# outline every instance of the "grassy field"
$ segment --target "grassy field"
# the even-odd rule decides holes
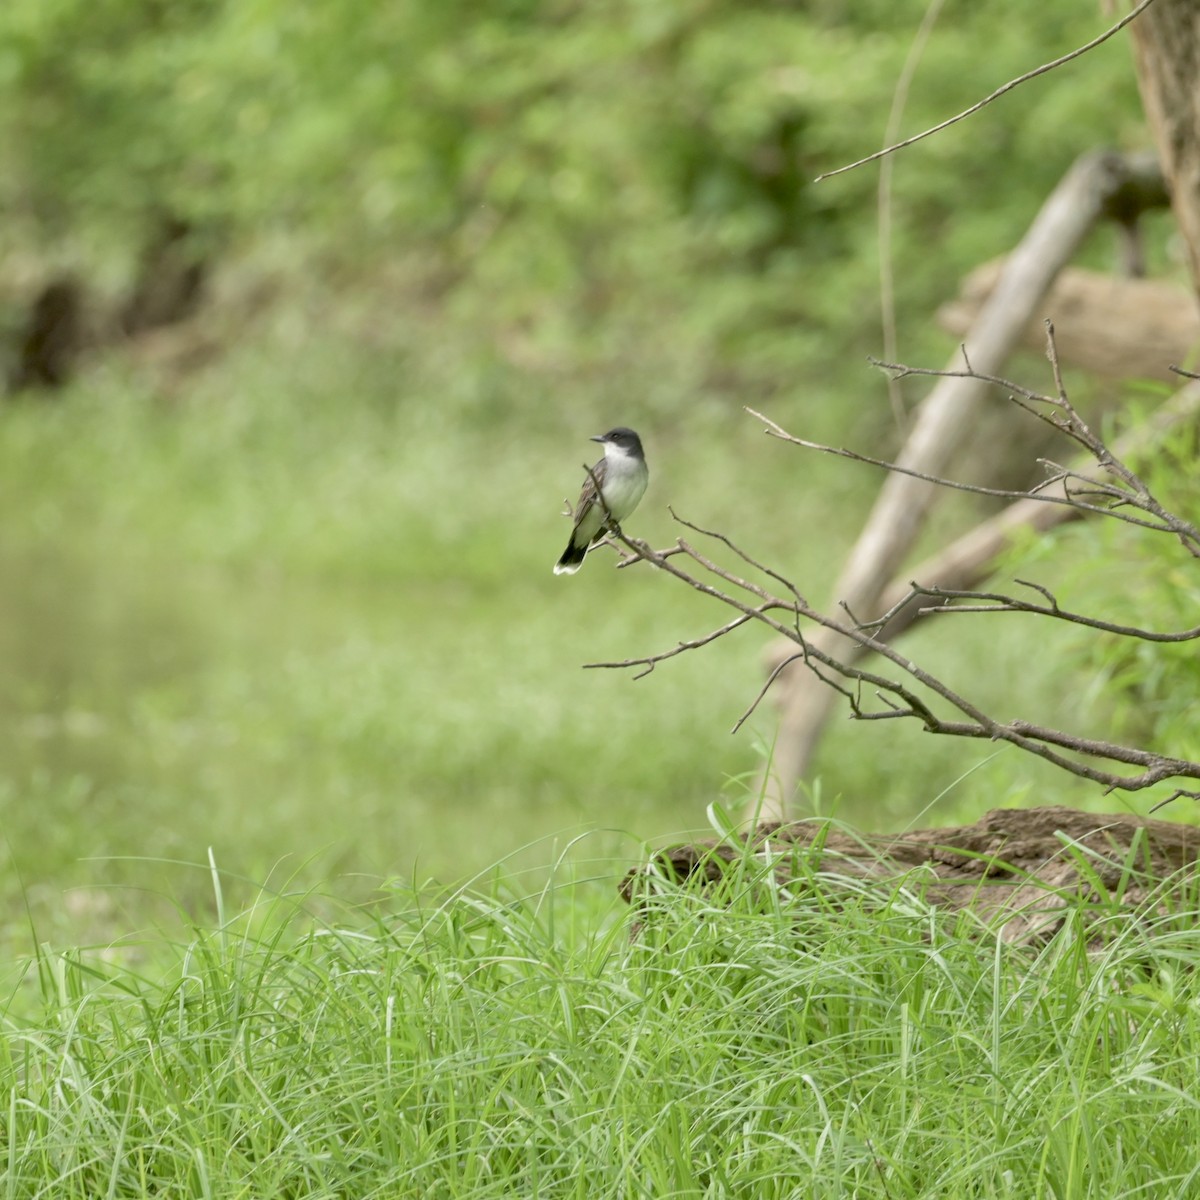
[[[496,878],[440,895],[398,888],[372,916],[314,894],[261,893],[245,912],[226,911],[221,872],[210,875],[218,921],[201,923],[146,974],[78,953],[41,955],[26,986],[37,994],[32,1022],[7,1021],[0,1068],[17,1086],[3,1122],[5,1196],[108,1197],[693,1197],[1022,1198],[1070,1200],[1192,1195],[1200,1175],[1194,1148],[1200,1136],[1200,1000],[1194,888],[1173,913],[1149,903],[1140,921],[1101,901],[1077,905],[1045,945],[1017,948],[969,917],[942,917],[923,903],[919,876],[879,890],[813,877],[790,890],[775,886],[751,858],[732,864],[722,896],[709,900],[664,884],[648,903],[638,935],[610,888],[563,864],[534,892]],[[1089,954],[1085,925],[1102,945]],[[617,864],[592,862],[602,879]]]
[[[824,595],[878,481],[767,442],[734,405],[698,404],[691,419],[587,389],[558,408],[506,390],[487,403],[410,379],[397,387],[387,364],[340,379],[337,346],[293,347],[266,339],[204,374],[173,401],[118,359],[54,402],[7,406],[0,421],[0,800],[7,860],[0,891],[0,1076],[7,1088],[0,1195],[16,1197],[880,1197],[1137,1197],[1195,1190],[1200,1080],[1195,903],[1138,920],[1083,904],[1045,946],[1017,949],[974,921],[931,912],[915,878],[869,895],[820,881],[791,894],[740,863],[724,895],[708,900],[665,886],[637,937],[615,885],[650,846],[702,828],[713,800],[748,814],[771,745],[768,709],[735,739],[727,733],[761,682],[762,636],[750,631],[669,663],[644,680],[579,667],[663,648],[720,624],[727,615],[649,571],[616,571],[601,557],[571,581],[550,575],[566,529],[559,500],[577,487],[596,427],[627,421],[645,432],[654,482],[633,531],[663,545],[675,535],[665,506],[731,534],[814,596]],[[904,726],[834,722],[803,805],[865,829],[970,819],[999,804],[1051,802],[1145,811],[1155,797],[1111,798],[985,745],[938,742]],[[1105,727],[1105,666],[1081,686],[1079,643],[1004,620],[945,622],[906,641],[913,655],[1002,711]],[[887,439],[852,410],[781,396],[779,419],[829,440]],[[1040,580],[1069,580],[1088,550],[1072,536],[1026,548]],[[1104,949],[1088,953],[1085,920],[1104,924]],[[1142,675],[1129,671],[1122,703],[1139,706]],[[341,381],[354,402],[330,403]]]

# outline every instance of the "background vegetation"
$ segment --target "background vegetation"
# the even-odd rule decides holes
[[[671,662],[640,683],[579,665],[663,648],[724,618],[648,571],[614,572],[600,555],[573,581],[551,577],[591,434],[627,422],[645,435],[653,480],[633,531],[660,544],[673,536],[666,505],[731,535],[823,600],[879,479],[769,443],[740,412],[748,401],[802,435],[877,452],[894,448],[898,431],[883,383],[862,361],[881,347],[880,262],[891,252],[902,357],[938,366],[952,348],[930,317],[966,270],[1010,247],[1071,161],[1097,144],[1145,144],[1127,47],[1118,39],[894,161],[890,251],[879,242],[875,168],[813,186],[812,177],[878,147],[923,7],[917,0],[608,0],[339,0],[7,0],[0,10],[0,347],[12,360],[34,295],[49,280],[70,280],[85,296],[84,353],[68,386],[0,399],[0,1022],[0,1182],[5,1196],[588,1196],[1128,1197],[1194,1191],[1198,1057],[1194,888],[1156,894],[1135,918],[1100,886],[1035,948],[925,906],[916,876],[887,894],[814,879],[784,890],[751,861],[736,862],[714,902],[663,886],[637,938],[614,884],[646,844],[754,806],[753,777],[771,754],[769,711],[735,739],[725,733],[759,686],[761,641],[750,635]],[[1191,652],[1142,651],[999,618],[945,623],[912,636],[913,653],[1000,711],[1107,729],[1195,757],[1200,671]],[[976,816],[1005,802],[1124,803],[986,747],[941,745],[901,728],[840,724],[829,735],[805,804],[866,827]],[[914,131],[1096,33],[1094,0],[1057,4],[948,2],[921,59],[902,127]],[[1198,589],[1165,542],[1083,526],[1022,546],[1010,568],[1058,587],[1064,600],[1158,627],[1193,624]],[[123,319],[165,227],[203,278],[200,308],[185,321],[132,335]],[[1198,485],[1195,440],[1184,435],[1152,468],[1162,496],[1193,512]],[[1175,270],[1168,224],[1151,233],[1153,269]],[[960,496],[930,541],[982,515]],[[1110,400],[1080,376],[1072,395],[1091,409]],[[971,469],[987,467],[993,441],[983,430]]]
[[[804,435],[885,450],[897,434],[881,381],[862,362],[881,342],[874,168],[814,186],[813,176],[877,147],[923,5],[905,2],[806,5],[650,0],[436,3],[13,0],[0,15],[0,326],[12,335],[38,281],[68,273],[87,290],[97,346],[66,390],[11,397],[0,410],[0,803],[12,866],[4,886],[11,945],[26,945],[26,910],[40,936],[101,937],[167,919],[171,900],[206,904],[205,848],[246,879],[338,880],[337,891],[360,897],[389,875],[453,879],[512,853],[515,869],[538,867],[583,826],[658,837],[699,825],[706,803],[762,765],[773,731],[767,712],[736,740],[725,734],[760,681],[754,636],[675,663],[639,684],[578,666],[655,648],[707,628],[714,614],[644,572],[612,573],[601,559],[569,582],[549,575],[591,434],[620,421],[644,431],[654,477],[636,532],[659,542],[672,536],[666,505],[737,535],[816,596],[824,593],[879,480],[769,444],[740,412],[750,401]],[[1119,39],[897,159],[891,206],[900,344],[907,360],[939,363],[951,348],[929,317],[969,267],[1009,248],[1072,159],[1093,145],[1145,143],[1127,47]],[[1028,799],[1116,804],[987,750],[931,745],[906,730],[835,729],[811,800],[867,824],[890,824]],[[970,678],[988,702],[1128,721],[1186,752],[1182,694],[1160,663],[1116,658],[1069,640],[1057,657],[1016,622],[916,639],[916,651]],[[1093,3],[1058,5],[949,4],[922,58],[902,126],[917,129],[1097,32]],[[106,336],[105,315],[129,290],[160,221],[184,222],[189,250],[209,265],[204,307],[182,330],[126,341]],[[1080,589],[1101,592],[1138,550],[1086,530],[1029,550],[1053,579],[1091,563]],[[1195,590],[1160,571],[1137,599],[1148,624]],[[1166,237],[1151,247],[1156,269],[1171,269]],[[943,526],[979,515],[964,505]]]

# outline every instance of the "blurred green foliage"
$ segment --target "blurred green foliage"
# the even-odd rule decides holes
[[[462,349],[564,383],[598,370],[631,380],[670,377],[658,411],[677,418],[681,389],[697,400],[793,391],[817,380],[857,378],[863,353],[878,348],[875,167],[817,185],[814,176],[878,148],[901,67],[924,8],[923,0],[871,3],[687,0],[457,2],[272,0],[9,0],[0,18],[0,200],[8,216],[0,242],[66,261],[87,279],[118,280],[132,272],[146,223],[167,210],[232,255],[279,238],[304,271],[344,283],[386,268],[405,285],[401,307],[429,307],[457,330]],[[1141,139],[1140,111],[1126,50],[1117,40],[897,159],[894,206],[898,309],[906,342],[919,352],[942,343],[921,329],[962,270],[1007,249],[1066,166],[1085,148]],[[947,116],[1012,76],[1095,35],[1100,17],[1093,2],[1011,4],[948,3],[919,68],[903,126],[906,133]]]

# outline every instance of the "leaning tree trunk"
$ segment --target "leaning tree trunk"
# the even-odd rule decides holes
[[[1146,115],[1157,146],[1162,167],[1172,198],[1172,207],[1189,256],[1193,285],[1200,299],[1200,4],[1195,0],[1158,0],[1129,26],[1139,86]]]
[[[1100,220],[1154,204],[1154,181],[1159,178],[1157,165],[1138,156],[1124,156],[1108,150],[1081,155],[1048,199],[1019,245],[1008,258],[965,343],[973,369],[979,373],[1000,375],[1059,272]],[[918,535],[939,487],[910,473],[889,475],[836,583],[833,599],[860,620],[870,620],[882,614],[881,599]],[[780,674],[778,700],[782,713],[771,776],[764,781],[765,815],[786,816],[798,782],[803,779],[838,695],[799,662]],[[991,387],[975,377],[943,377],[922,404],[898,462],[903,469],[940,476],[964,442]],[[820,631],[815,637],[820,649],[850,662],[865,652],[858,643]],[[961,358],[956,354],[947,369],[961,369]]]

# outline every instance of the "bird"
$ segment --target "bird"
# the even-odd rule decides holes
[[[640,438],[636,432],[626,427],[617,427],[589,439],[604,445],[604,457],[595,464],[584,484],[574,514],[574,526],[566,548],[553,569],[555,575],[573,574],[579,570],[589,549],[611,528],[619,528],[619,523],[634,511],[646,490],[649,475]]]

